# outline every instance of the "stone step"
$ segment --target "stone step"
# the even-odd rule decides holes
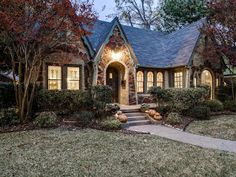
[[[146,125],[151,124],[151,121],[147,120],[138,120],[136,121],[129,121],[124,125],[125,127],[134,126]]]
[[[140,109],[122,109],[120,110],[124,113],[129,113],[140,112]]]
[[[146,116],[146,114],[141,112],[135,112],[131,113],[125,113],[126,116],[129,117],[144,116]]]
[[[142,120],[146,120],[146,117],[144,116],[137,116],[133,117],[128,117],[128,121],[133,121]]]

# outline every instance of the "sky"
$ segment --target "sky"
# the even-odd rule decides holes
[[[110,21],[110,19],[106,18],[106,14],[107,15],[111,14],[115,12],[115,0],[94,0],[94,7],[97,12],[99,15],[99,19],[101,20]],[[105,6],[105,10],[104,8]]]

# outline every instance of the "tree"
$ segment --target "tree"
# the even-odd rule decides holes
[[[214,61],[217,60],[223,62],[222,59],[227,59],[229,63],[232,67],[236,65],[236,0],[212,0],[208,5],[210,12],[209,16],[205,25],[202,29],[203,34],[205,34],[208,40],[206,41],[208,41],[204,50],[202,53],[206,57]],[[232,94],[234,99],[235,99],[234,90],[234,84],[233,77],[231,81],[232,89]]]
[[[87,26],[86,29],[91,28],[94,20],[96,19],[96,15],[92,10],[92,4],[88,2],[78,4],[69,0],[0,0],[0,39],[2,39],[1,46],[9,57],[14,78],[14,85],[17,105],[19,116],[22,122],[26,122],[31,113],[31,109],[35,91],[36,85],[43,61],[52,53],[65,50],[76,51],[76,41],[83,36],[88,34],[89,32],[80,26]],[[18,75],[19,81],[15,80]]]
[[[192,23],[206,16],[207,12],[207,0],[164,0],[162,10],[163,23],[163,27],[165,31],[173,31],[180,28],[185,25]]]
[[[132,26],[139,26],[146,29],[150,29],[155,27],[160,29],[160,9],[161,5],[158,1],[150,0],[115,0],[117,12],[116,16],[118,16],[120,20],[131,25]]]

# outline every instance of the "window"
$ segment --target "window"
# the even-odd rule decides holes
[[[210,92],[211,98],[212,100],[213,96],[213,78],[211,72],[207,70],[204,70],[201,75],[201,84],[206,85],[208,85],[210,88],[211,94]]]
[[[183,88],[183,73],[181,72],[175,72],[174,75],[174,87],[177,88]]]
[[[152,87],[154,85],[153,78],[153,72],[148,72],[147,75],[147,88],[149,91],[150,87]]]
[[[144,79],[143,72],[142,71],[138,71],[137,74],[137,92],[144,92],[143,86],[145,85],[142,83],[144,83]]]
[[[59,66],[48,66],[48,89],[51,90],[60,90],[61,88],[61,67]]]
[[[80,86],[80,68],[78,67],[67,67],[67,89],[70,90],[79,90]]]
[[[163,77],[163,73],[159,72],[157,74],[157,87],[159,87],[163,88],[163,83],[164,85],[163,81],[164,81]]]

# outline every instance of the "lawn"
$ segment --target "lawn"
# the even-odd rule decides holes
[[[218,138],[231,140],[236,141],[236,115],[224,115],[222,116],[215,116],[210,120],[199,121],[195,121],[188,126],[186,130],[187,131],[196,134],[204,135],[213,137]]]
[[[119,133],[106,132],[88,129],[82,130],[72,131],[56,129],[57,130],[40,130],[23,132],[0,134],[0,161],[1,177],[8,177],[15,176],[19,177],[34,176],[48,176],[52,177],[65,176],[112,176],[169,176],[222,176],[236,176],[236,154],[213,150],[205,149],[164,139],[153,135],[134,135]]]

